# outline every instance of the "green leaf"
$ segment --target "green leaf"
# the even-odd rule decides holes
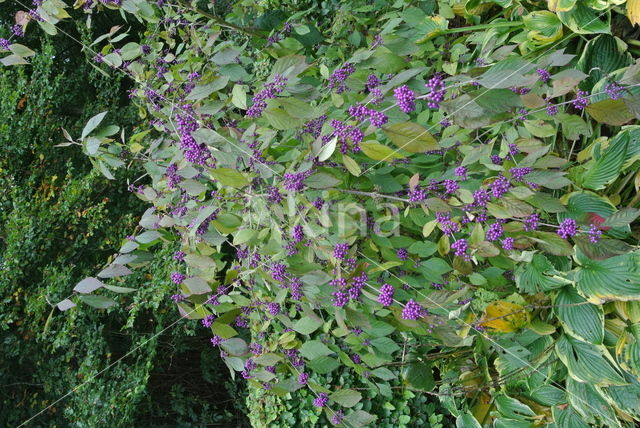
[[[569,286],[562,289],[554,301],[554,311],[563,325],[567,333],[581,340],[595,344],[602,344],[604,337],[604,316],[601,307],[590,304],[582,297],[577,293],[573,287]]]
[[[426,391],[432,391],[435,387],[435,381],[433,375],[433,369],[430,363],[424,363],[419,363],[410,364],[406,376],[408,382],[415,388]]]
[[[325,173],[320,172],[312,175],[305,180],[305,184],[310,187],[316,189],[320,189],[331,188],[336,186],[342,182],[332,175]]]
[[[570,407],[563,407],[562,408],[558,407],[553,407],[552,410],[553,418],[556,424],[557,428],[589,428],[589,425],[583,421],[582,417]]]
[[[465,413],[460,415],[456,419],[456,428],[483,428],[480,424],[476,419],[471,413]]]
[[[341,389],[331,394],[329,397],[331,400],[341,405],[341,406],[349,408],[355,406],[362,399],[362,395],[360,392],[350,389]]]
[[[536,415],[530,407],[511,397],[504,395],[499,395],[495,400],[495,404],[498,412],[508,418],[518,420],[522,420]]]
[[[300,319],[293,324],[293,329],[297,332],[308,335],[312,333],[319,328],[323,324],[322,320],[318,318],[314,318],[307,316]]]
[[[438,150],[439,146],[433,136],[423,127],[413,122],[404,122],[390,125],[383,128],[385,133],[396,146],[403,150],[413,153],[420,153],[432,150]]]
[[[137,290],[133,288],[116,286],[108,285],[104,285],[104,288],[117,293],[129,293],[137,291]]]
[[[634,119],[634,115],[628,108],[623,99],[607,99],[587,105],[586,110],[592,118],[601,123],[616,126],[620,126]]]
[[[23,65],[30,64],[20,56],[11,54],[0,59],[0,63],[1,63],[5,66],[19,65]]]
[[[567,368],[571,377],[577,381],[599,386],[618,385],[622,385],[627,384],[625,380],[620,374],[610,363],[611,359],[606,348],[577,340],[566,335],[562,335],[555,345],[556,353]]]
[[[81,135],[81,139],[83,139],[87,137],[93,130],[97,128],[104,118],[108,112],[106,111],[98,114],[94,116],[88,121],[83,130]]]
[[[605,260],[597,261],[589,259],[579,251],[577,259],[581,265],[576,271],[575,277],[578,289],[582,295],[586,296],[588,301],[595,304],[600,304],[610,301],[629,301],[640,300],[640,263],[640,252],[636,252],[609,258]]]
[[[600,14],[586,6],[583,2],[577,2],[575,7],[571,10],[567,12],[558,12],[558,17],[563,23],[565,25],[575,33],[582,34],[605,33],[610,33],[611,26],[610,23],[610,13]],[[604,21],[600,19],[602,16],[606,17]]]
[[[340,366],[340,362],[336,359],[328,356],[322,356],[314,359],[309,362],[308,365],[313,371],[319,374],[327,374],[338,368]]]
[[[360,175],[362,171],[361,170],[359,166],[356,162],[356,161],[346,155],[343,155],[342,158],[343,163],[349,172],[356,177]]]
[[[243,85],[236,84],[233,88],[232,93],[232,103],[237,107],[243,110],[247,110],[247,95]]]
[[[250,183],[244,175],[234,169],[228,168],[218,168],[210,170],[210,174],[224,185],[229,186],[236,188],[241,188],[246,186]]]
[[[640,209],[632,208],[624,208],[610,215],[601,226],[606,227],[616,227],[627,226],[640,216]]]
[[[15,43],[14,43],[9,46],[9,50],[14,54],[21,57],[29,57],[35,55],[35,52],[29,48],[21,44]]]
[[[203,85],[198,85],[187,95],[186,100],[198,101],[206,98],[214,92],[222,89],[226,86],[230,79],[228,76],[221,76],[214,81]]]
[[[320,149],[317,155],[318,157],[318,161],[322,162],[328,159],[329,159],[336,149],[338,137],[334,136],[330,141],[320,148]]]
[[[241,356],[246,355],[249,351],[248,345],[243,339],[239,338],[231,338],[223,341],[220,346],[223,350],[230,354],[234,356]]]
[[[113,306],[118,305],[115,301],[105,296],[99,295],[83,295],[78,297],[83,302],[95,308],[102,309],[106,309]]]
[[[206,281],[200,277],[194,276],[195,277],[188,278],[183,281],[183,283],[187,288],[191,294],[196,294],[194,295],[210,293],[212,290]]]
[[[541,120],[525,120],[524,123],[524,127],[534,136],[541,138],[550,137],[556,135],[557,131],[552,125]]]
[[[372,159],[379,161],[401,159],[405,157],[387,146],[381,144],[374,140],[364,141],[365,142],[360,143],[360,147],[363,153]]]
[[[559,256],[573,256],[574,250],[570,243],[555,233],[549,232],[535,231],[532,239],[538,242],[540,248],[547,253]]]
[[[309,360],[312,360],[318,357],[323,356],[327,356],[332,354],[335,352],[330,349],[323,343],[317,340],[306,341],[299,349],[301,355]]]
[[[478,83],[483,86],[490,89],[499,88],[509,88],[515,86],[524,86],[532,82],[530,77],[523,76],[534,69],[535,65],[526,61],[518,56],[511,56],[500,61],[494,65],[477,79]]]
[[[559,276],[553,266],[545,256],[541,254],[534,254],[530,263],[519,264],[516,270],[516,284],[521,291],[528,294],[536,294],[542,291],[548,291],[562,287],[571,282]]]
[[[373,415],[362,410],[357,410],[348,414],[343,421],[345,427],[355,428],[359,428],[368,427],[376,421],[377,416]]]
[[[620,173],[627,153],[627,147],[629,142],[628,138],[617,139],[607,147],[601,157],[596,160],[594,164],[589,164],[582,177],[582,185],[589,189],[597,190],[602,189],[609,183],[616,179]]]

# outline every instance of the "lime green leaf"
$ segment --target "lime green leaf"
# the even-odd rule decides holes
[[[619,385],[627,384],[625,380],[617,370],[610,364],[611,358],[606,348],[577,340],[566,335],[562,335],[555,345],[556,354],[567,368],[571,377],[578,382],[582,382],[598,386]]]

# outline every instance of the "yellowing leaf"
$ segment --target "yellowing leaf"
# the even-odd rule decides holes
[[[630,111],[622,99],[611,100],[613,99],[607,99],[587,106],[586,110],[596,121],[610,125],[617,126],[623,125],[633,119],[634,115]]]
[[[432,150],[436,150],[440,148],[435,139],[426,129],[416,123],[408,122],[403,122],[390,125],[384,128],[384,131],[393,143],[401,149],[413,153],[418,153]]]
[[[398,153],[398,152],[386,146],[381,144],[376,141],[365,141],[360,144],[361,149],[369,158],[380,161],[389,160],[400,159],[404,157]]]
[[[640,0],[627,0],[626,6],[627,8],[627,14],[630,21],[633,25],[640,24]]]
[[[505,333],[517,331],[529,323],[530,318],[529,314],[522,306],[503,300],[490,303],[486,308],[481,324],[483,327],[488,328],[501,333]]]

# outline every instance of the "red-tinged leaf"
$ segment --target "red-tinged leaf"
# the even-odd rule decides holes
[[[605,218],[593,212],[588,212],[586,215],[586,219],[589,224],[593,224],[597,226],[599,228],[598,229],[606,231],[611,229],[611,227],[604,226],[600,226],[605,222]]]

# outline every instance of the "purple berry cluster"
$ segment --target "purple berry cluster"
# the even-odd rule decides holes
[[[409,113],[415,110],[415,103],[416,95],[408,86],[404,85],[399,87],[394,90],[394,96],[401,111]]]
[[[581,91],[577,92],[575,97],[572,101],[572,103],[573,107],[577,110],[582,110],[587,106],[589,102],[588,97],[588,92],[579,90]]]
[[[438,109],[440,105],[444,98],[446,92],[445,85],[442,75],[443,74],[437,73],[424,85],[431,91],[427,94],[426,98],[428,101],[427,106],[432,109]]]
[[[536,71],[540,79],[543,83],[547,83],[550,80],[551,76],[551,75],[548,70],[542,68],[538,68]]]
[[[383,126],[387,123],[388,119],[387,115],[379,111],[367,108],[361,104],[357,104],[349,107],[348,113],[356,119],[362,121],[368,119],[372,125],[379,128]]]
[[[326,393],[322,392],[313,400],[313,405],[316,407],[321,408],[325,407],[328,403],[329,399],[328,395]]]
[[[605,91],[609,97],[613,100],[620,99],[624,90],[624,87],[620,85],[616,82],[612,82],[608,84],[607,84],[605,88]]]
[[[170,277],[172,282],[177,285],[181,284],[187,276],[179,272],[173,272]]]
[[[296,192],[302,191],[304,188],[304,180],[310,176],[314,172],[311,170],[301,172],[297,173],[285,173],[283,177],[284,181],[283,185],[284,189]]]
[[[350,63],[345,63],[343,66],[335,70],[330,77],[328,86],[330,90],[334,90],[338,94],[345,92],[346,90],[345,80],[352,74],[355,72],[355,66]]]
[[[391,284],[386,283],[381,286],[379,293],[378,301],[382,306],[386,307],[390,306],[393,302],[394,288]]]
[[[578,229],[577,228],[577,224],[575,220],[570,218],[567,218],[560,223],[559,228],[557,232],[558,235],[565,239],[573,236],[577,234]]]
[[[405,305],[402,311],[402,318],[406,320],[416,320],[422,318],[424,315],[424,310],[421,305],[411,298]]]
[[[336,244],[335,249],[334,247],[333,255],[336,259],[341,260],[345,258],[347,254],[349,248],[349,244],[345,243],[338,243],[340,244]]]
[[[246,112],[246,116],[250,118],[256,118],[260,117],[267,106],[267,99],[272,99],[277,97],[285,89],[288,79],[279,74],[274,76],[273,81],[266,84],[263,90],[254,95],[252,100],[253,104]]]
[[[458,239],[458,240],[451,244],[451,247],[454,251],[455,256],[464,257],[464,258],[468,257],[467,253],[468,249],[468,244],[466,239]]]

